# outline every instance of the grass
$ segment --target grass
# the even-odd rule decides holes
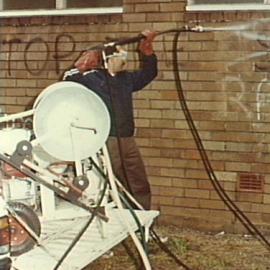
[[[168,236],[169,240],[166,244],[169,249],[186,265],[192,270],[270,270],[270,252],[255,239],[248,237],[248,238],[241,235],[224,234],[218,235],[179,228],[172,226],[161,226],[156,229],[158,234]],[[85,270],[143,270],[143,266],[138,266],[140,261],[138,254],[131,239],[125,241],[132,253],[131,257],[127,254],[127,250],[120,244],[113,249],[115,255],[109,259],[100,258],[84,269]],[[157,246],[152,240],[149,244],[149,257],[151,264],[153,270],[179,270],[186,269],[174,263],[176,262]]]

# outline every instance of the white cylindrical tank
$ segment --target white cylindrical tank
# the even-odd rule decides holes
[[[44,150],[54,157],[60,160],[69,161],[81,160],[94,155],[104,145],[109,134],[110,126],[110,117],[106,106],[99,96],[84,86],[74,82],[58,82],[49,86],[39,95],[34,104],[33,128],[37,140]]]

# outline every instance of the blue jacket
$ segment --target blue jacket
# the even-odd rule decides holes
[[[108,109],[111,119],[111,123],[110,136],[129,137],[134,135],[134,121],[133,110],[132,93],[140,90],[143,88],[155,78],[157,74],[157,59],[154,54],[149,56],[142,55],[142,68],[137,71],[123,71],[118,73],[114,76],[112,76],[105,70],[93,70],[83,74],[75,69],[65,72],[65,80],[77,82],[89,88],[102,98]]]

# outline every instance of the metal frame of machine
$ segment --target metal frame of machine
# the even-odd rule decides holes
[[[22,232],[35,240],[35,245],[32,250],[18,256],[13,257],[13,269],[25,270],[36,269],[42,270],[55,269],[81,269],[130,235],[134,242],[141,256],[146,269],[152,269],[141,242],[135,233],[141,226],[145,227],[145,238],[154,218],[158,215],[158,211],[145,211],[131,196],[114,176],[105,143],[108,133],[108,123],[87,122],[86,118],[81,116],[82,112],[80,107],[61,128],[61,132],[66,129],[66,134],[47,134],[48,128],[58,124],[62,116],[58,114],[58,121],[54,119],[42,126],[43,131],[37,130],[36,124],[51,118],[44,115],[44,106],[48,106],[57,95],[66,94],[66,90],[60,90],[64,87],[70,88],[70,97],[82,87],[75,83],[69,82],[57,82],[38,97],[32,110],[0,118],[0,123],[7,123],[14,122],[18,119],[26,119],[33,117],[33,130],[23,131],[10,127],[0,131],[0,157],[1,163],[9,165],[16,173],[9,172],[10,177],[2,183],[9,191],[9,197],[5,200],[22,200],[29,205],[29,192],[33,195],[30,199],[34,204],[34,208],[41,223],[41,235],[37,234],[29,224],[6,202],[5,207],[9,213],[22,227]],[[101,137],[94,141],[94,147],[85,151],[85,147],[78,141],[80,137],[85,138],[91,133]],[[94,220],[92,225],[85,228],[84,232],[70,251],[65,254],[67,248],[72,242],[77,230],[82,230],[82,224],[86,224],[89,218]],[[75,137],[71,133],[72,141],[66,140],[64,145],[67,151],[63,154],[65,161],[61,160],[62,153],[58,155],[62,140],[69,132],[70,127],[79,130]],[[140,210],[127,209],[123,204],[120,196],[123,192]],[[82,89],[82,99],[91,92],[90,103],[94,97],[94,104],[98,103],[91,91]],[[25,190],[26,195],[14,196],[19,187]],[[71,159],[74,171],[67,171]],[[54,146],[60,145],[55,155]],[[45,143],[52,140],[53,144],[49,143],[49,149]],[[33,189],[27,189],[28,184],[32,185]],[[101,114],[99,108],[94,113]],[[59,104],[58,99],[53,106]],[[58,141],[53,140],[58,136]],[[40,118],[40,110],[43,114]],[[85,107],[90,104],[85,103]]]

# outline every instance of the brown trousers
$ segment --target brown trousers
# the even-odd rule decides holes
[[[150,209],[151,205],[151,194],[149,182],[148,182],[144,165],[138,148],[135,141],[134,137],[127,137],[119,138],[119,143],[117,137],[108,137],[107,145],[110,156],[112,167],[115,175],[118,179],[140,204],[146,209]]]

